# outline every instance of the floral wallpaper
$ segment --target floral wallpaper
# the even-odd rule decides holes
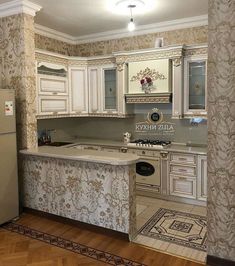
[[[77,55],[76,46],[62,41],[57,40],[47,37],[37,34],[35,34],[35,44],[36,48],[53,52],[69,56],[75,56]]]
[[[183,29],[177,30],[143,35],[111,40],[84,44],[77,45],[77,55],[82,56],[91,56],[109,54],[113,52],[128,50],[134,50],[152,48],[154,47],[155,40],[158,36],[163,38],[164,45],[181,44],[190,44],[207,43],[207,26],[202,26],[204,27],[199,27]]]
[[[35,61],[34,27],[34,19],[32,16],[24,14],[20,14],[7,17],[0,18],[0,69],[1,73],[0,78],[0,84],[2,88],[14,89],[16,93],[16,110],[17,130],[18,148],[21,149],[35,147],[37,142],[36,141],[36,84]]]
[[[234,136],[235,128],[235,122],[234,118],[235,110],[235,84],[234,80],[235,74],[235,33],[234,35],[235,23],[234,15],[235,13],[235,1],[231,1],[209,0],[209,24],[208,69],[208,194],[208,254],[214,256],[234,261],[235,263],[235,167],[234,154],[235,140]]]
[[[36,48],[50,51],[55,52],[66,55],[77,56],[89,56],[109,54],[113,52],[127,50],[135,50],[149,48],[154,48],[155,39],[158,37],[163,37],[164,41],[164,45],[183,44],[190,44],[207,43],[207,26],[200,26],[202,27],[197,27],[156,33],[137,36],[123,38],[97,42],[74,45],[59,41],[36,34],[35,33],[35,38]]]
[[[23,158],[23,206],[80,221],[126,233],[133,237],[135,230],[136,209],[135,201],[135,165],[123,166],[118,166],[103,164],[78,161],[24,155]]]

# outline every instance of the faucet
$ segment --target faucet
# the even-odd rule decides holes
[[[38,144],[39,146],[51,143],[51,132],[54,132],[55,134],[56,130],[54,129],[45,129],[41,131],[38,135],[39,135],[38,140]]]

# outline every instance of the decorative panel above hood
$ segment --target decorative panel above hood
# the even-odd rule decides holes
[[[125,95],[126,103],[170,103],[172,98],[172,83],[173,61],[182,59],[184,52],[184,46],[180,46],[171,46],[151,49],[132,52],[127,52],[119,53],[115,54],[116,60],[117,65],[126,64],[128,69],[127,80],[126,93]]]

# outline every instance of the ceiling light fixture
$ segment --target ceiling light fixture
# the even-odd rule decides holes
[[[130,16],[131,14],[130,22],[128,24],[128,30],[130,31],[134,31],[135,29],[135,24],[133,19],[132,10],[132,9],[136,7],[137,6],[133,4],[131,5],[132,4],[128,5],[128,7],[130,10]]]

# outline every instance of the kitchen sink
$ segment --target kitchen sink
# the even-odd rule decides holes
[[[74,143],[70,142],[65,142],[61,141],[63,142],[53,142],[44,144],[44,145],[49,146],[54,146],[58,147],[67,145],[72,144]]]

